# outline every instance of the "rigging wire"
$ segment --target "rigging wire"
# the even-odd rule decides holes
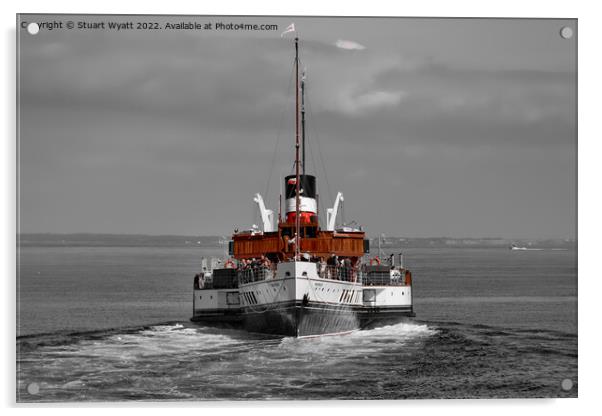
[[[326,184],[326,188],[329,201],[329,205],[333,205],[334,199],[328,179],[326,167],[322,155],[322,150],[316,128],[314,123],[308,123],[311,134],[307,130],[305,131],[306,137],[305,143],[309,149],[312,166],[317,176],[320,166],[324,175],[324,180]],[[289,76],[286,99],[288,104],[281,112],[273,154],[272,156],[265,189],[265,201],[269,201],[269,191],[274,168],[277,158],[280,140],[283,130],[284,119],[289,110],[290,106],[291,89],[294,72],[294,62]],[[306,101],[306,108],[308,115],[307,119],[313,119],[313,114],[311,100],[307,91],[307,84],[305,97]],[[320,164],[316,163],[316,158],[315,158],[311,141],[315,141]],[[295,161],[293,160],[290,166],[291,175],[295,170]],[[299,64],[302,64],[303,60],[299,59]],[[295,148],[292,144],[288,148]],[[327,210],[320,210],[325,212]]]
[[[309,140],[307,140],[308,148],[312,165],[313,170],[317,176],[318,171],[313,152],[311,145]],[[321,194],[317,193],[318,205],[318,216],[322,215],[323,217],[323,221],[319,221],[323,224],[326,224],[326,214],[321,214],[326,212],[326,210],[322,208],[319,207],[321,207],[320,200],[320,195]]]
[[[286,90],[287,91],[286,100],[289,104],[282,109],[278,126],[276,141],[268,173],[268,177],[265,189],[265,198],[266,204],[269,199],[269,189],[273,172],[273,169],[276,163],[276,161],[280,139],[283,129],[283,124],[285,116],[288,112],[288,108],[290,105],[289,99],[291,95],[291,87],[294,71],[294,63],[289,76],[288,86]]]
[[[322,157],[322,152],[319,139],[318,138],[317,131],[315,127],[315,123],[310,123],[310,128],[313,132],[313,136],[317,145],[318,154],[319,158],[324,174],[324,178],[326,183],[330,206],[334,203],[334,201],[329,183],[325,164]],[[312,105],[311,104],[311,99],[307,95],[308,113],[313,117]],[[317,168],[316,171],[317,174]]]
[[[308,132],[306,128],[304,132],[306,141],[305,139],[304,145],[306,145],[310,153],[310,158],[311,166],[316,173],[317,175],[317,166],[315,162],[315,158],[314,158],[312,149],[311,144],[309,130]],[[309,91],[309,85],[305,83],[304,88],[304,99],[307,101],[309,98],[308,89]],[[310,170],[307,168],[310,166],[303,166],[306,170]],[[310,123],[305,122],[306,126]],[[301,64],[304,61],[300,61]],[[305,74],[305,70],[304,68],[304,72]]]
[[[310,154],[310,158],[312,170],[317,173],[317,165],[315,161],[315,158],[313,153],[313,149],[311,145],[311,140],[307,140],[308,149]],[[309,139],[309,137],[311,136],[307,135],[307,139]]]
[[[304,143],[307,147],[309,151],[311,165],[312,169],[306,169],[309,167],[305,166],[306,170],[315,172],[317,177],[318,171],[318,166],[315,159],[313,151],[313,147],[311,146],[311,142],[310,137],[313,138],[306,129],[305,134],[306,139]],[[308,85],[305,85],[305,91],[306,99],[307,101],[309,96],[307,91],[309,90]],[[324,215],[324,225],[326,222],[326,218]],[[319,215],[322,211],[327,212],[324,210],[320,210]],[[309,123],[306,123],[306,127],[307,125]],[[319,197],[319,193],[317,196]],[[319,205],[319,200],[318,203]]]

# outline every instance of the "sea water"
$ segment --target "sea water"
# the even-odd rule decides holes
[[[412,270],[416,319],[346,335],[301,339],[264,336],[231,329],[216,328],[191,324],[193,275],[199,271],[201,257],[223,255],[222,248],[200,247],[192,241],[179,245],[98,244],[99,235],[93,244],[37,244],[32,240],[18,249],[17,338],[17,401],[68,401],[296,399],[369,399],[515,397],[577,397],[577,271],[575,250],[514,251],[503,248],[404,248],[405,265]],[[560,386],[567,378],[573,385],[567,391]]]

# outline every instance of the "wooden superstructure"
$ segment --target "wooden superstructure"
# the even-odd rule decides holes
[[[301,225],[300,230],[302,237],[299,252],[314,257],[326,259],[333,256],[350,258],[354,264],[366,252],[365,233],[361,231],[342,232],[338,231],[321,231],[317,225]],[[232,253],[233,257],[239,260],[243,259],[258,258],[263,255],[274,261],[286,261],[295,257],[295,241],[291,242],[291,228],[294,228],[294,224],[280,223],[277,232],[267,233],[256,233],[248,232],[238,233],[233,235]]]

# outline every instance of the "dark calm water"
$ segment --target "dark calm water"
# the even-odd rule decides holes
[[[302,339],[265,337],[234,330],[209,328],[190,324],[192,279],[202,256],[223,254],[221,248],[175,247],[43,247],[30,244],[19,249],[17,369],[17,399],[22,402],[53,401],[181,400],[220,399],[366,399],[514,397],[577,397],[577,277],[576,250],[512,251],[501,248],[404,249],[407,266],[413,270],[417,319],[347,335]],[[573,381],[569,391],[560,387],[564,379]]]

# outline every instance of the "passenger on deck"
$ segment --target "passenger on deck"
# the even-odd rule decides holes
[[[355,277],[353,274],[352,264],[350,259],[346,258],[345,260],[344,258],[344,272],[345,280],[354,281],[355,281]]]
[[[335,277],[334,275],[334,271],[336,267],[337,263],[336,255],[333,252],[330,257],[329,257],[327,261],[327,265],[331,267],[327,267],[327,274],[328,274],[327,278],[331,279]]]
[[[327,263],[326,262],[324,258],[325,257],[320,257],[319,264],[319,276],[323,278],[326,278]]]
[[[255,271],[257,267],[257,262],[255,258],[250,259],[249,268],[250,281],[255,281]]]

